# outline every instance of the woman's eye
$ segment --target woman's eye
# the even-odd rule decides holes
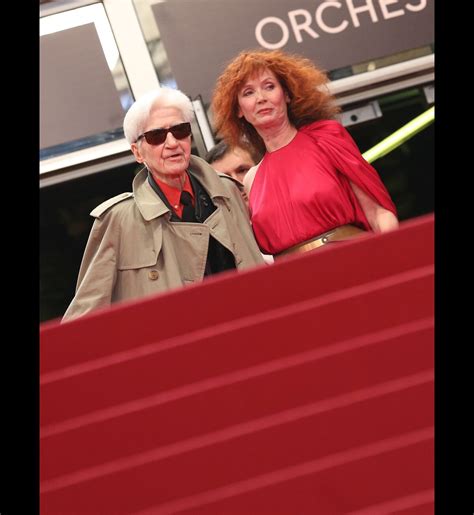
[[[270,83],[266,85],[266,89],[271,90],[273,90],[275,86],[274,84]]]
[[[250,96],[248,95],[252,94],[252,90],[245,90],[242,95],[245,96]]]

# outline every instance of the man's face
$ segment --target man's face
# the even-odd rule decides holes
[[[249,152],[239,147],[235,147],[221,158],[212,162],[211,166],[217,171],[228,175],[242,183],[246,174],[251,167],[255,165],[255,164]]]
[[[183,175],[189,164],[191,149],[191,136],[188,136],[183,139],[176,139],[171,132],[167,132],[165,141],[158,145],[152,145],[147,142],[145,138],[141,138],[138,142],[132,144],[131,149],[135,156],[137,162],[146,164],[154,176],[166,183],[169,179],[175,179]],[[168,128],[181,123],[185,122],[181,111],[175,108],[169,107],[159,107],[152,110],[148,119],[144,132],[154,129],[161,128]]]

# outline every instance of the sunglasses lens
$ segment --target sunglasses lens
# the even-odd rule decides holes
[[[179,139],[183,139],[191,134],[191,125],[188,121],[171,127],[168,129],[163,129],[163,128],[151,130],[143,134],[148,144],[153,145],[159,145],[163,143],[166,139],[168,132],[171,132],[174,138]]]
[[[144,136],[148,144],[153,145],[159,145],[163,143],[165,141],[166,137],[168,131],[165,129],[155,129],[144,133]]]
[[[191,133],[191,126],[189,122],[179,124],[170,128],[170,131],[176,139],[183,139],[190,135]]]

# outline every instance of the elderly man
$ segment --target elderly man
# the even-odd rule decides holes
[[[102,203],[90,213],[95,219],[80,268],[75,295],[62,320],[68,320],[119,301],[141,297],[201,281],[206,276],[233,269],[244,269],[264,262],[254,239],[247,213],[238,188],[231,179],[219,175],[202,159],[191,155],[191,123],[194,113],[189,98],[178,90],[162,87],[140,98],[131,106],[124,119],[124,133],[137,162],[144,165],[133,181],[133,193],[123,193]]]

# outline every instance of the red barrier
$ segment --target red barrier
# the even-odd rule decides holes
[[[40,375],[40,501],[42,514],[145,514],[178,513],[211,515],[247,514],[433,514],[433,251],[433,215],[404,222],[398,231],[331,245],[312,253],[288,257],[274,264],[239,273],[225,273],[202,283],[132,303],[124,303],[62,325],[52,322],[41,325]]]

